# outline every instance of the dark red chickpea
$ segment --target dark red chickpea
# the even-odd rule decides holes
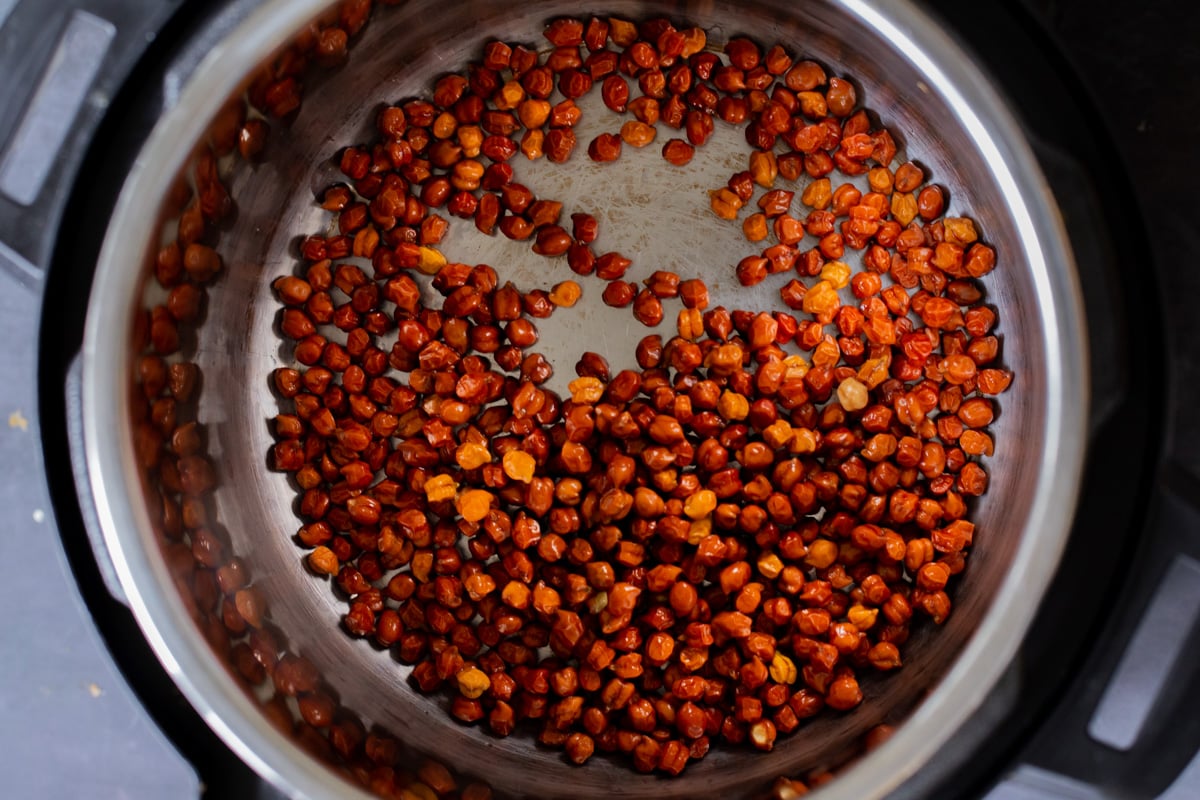
[[[540,742],[583,764],[595,751],[628,753],[636,769],[676,775],[706,753],[714,735],[767,750],[825,707],[846,712],[862,702],[860,679],[898,666],[914,613],[943,623],[974,535],[967,500],[987,489],[992,426],[1014,376],[1002,366],[996,311],[981,304],[997,255],[966,217],[944,218],[946,195],[911,161],[892,168],[899,131],[874,130],[851,82],[767,44],[736,36],[717,57],[700,29],[677,30],[667,19],[551,19],[548,52],[492,41],[466,69],[440,77],[431,96],[380,111],[375,140],[339,152],[344,181],[319,192],[319,205],[340,230],[303,239],[304,269],[275,281],[280,334],[293,342],[294,364],[271,375],[281,401],[270,465],[295,477],[307,564],[345,592],[344,628],[396,651],[421,691],[445,692],[449,714],[506,736],[531,719]],[[600,225],[585,209],[569,209],[513,181],[521,159],[569,160],[588,91],[630,121],[587,144],[588,156],[602,162],[650,141],[659,121],[680,133],[663,146],[662,157],[683,169],[722,124],[741,125],[754,157],[709,197],[710,209],[765,249],[706,279],[749,286],[770,281],[791,311],[712,307],[706,282],[611,252],[594,253]],[[200,376],[194,364],[169,364],[203,314],[204,287],[222,268],[206,227],[229,201],[209,152],[194,199],[181,194],[179,239],[159,252],[154,269],[167,300],[140,319],[136,403],[139,460],[156,471],[164,531],[199,568],[194,591],[221,637],[244,632],[261,645],[265,609],[202,501],[218,478],[192,407]],[[681,310],[671,336],[643,336],[634,347],[637,369],[611,369],[601,343],[579,347],[578,376],[561,397],[545,388],[556,365],[536,350],[539,318],[573,314],[590,290],[650,327]],[[304,729],[328,728],[333,749],[388,768],[400,763],[399,743],[342,717],[306,661],[238,644],[231,653],[242,675],[273,678],[278,692],[296,696]],[[546,289],[501,283],[506,267],[452,263],[438,249],[464,218],[604,282],[547,280]],[[311,39],[314,62],[340,61],[371,4],[355,0]],[[300,103],[298,73],[287,62],[260,106],[289,114]],[[251,123],[235,112],[212,141],[227,154]],[[458,792],[452,777],[425,765],[415,775],[438,795]],[[806,191],[804,212],[793,211],[795,185],[806,173],[827,189]],[[412,270],[433,278],[424,290]]]

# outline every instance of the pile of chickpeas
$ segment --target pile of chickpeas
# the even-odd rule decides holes
[[[319,202],[337,218],[338,235],[306,238],[301,270],[274,283],[296,364],[275,370],[274,387],[292,406],[275,420],[274,468],[291,473],[300,494],[300,540],[313,573],[331,576],[347,601],[344,629],[394,650],[419,692],[449,694],[452,717],[504,737],[523,728],[579,765],[597,752],[626,753],[635,769],[676,775],[720,741],[766,750],[821,711],[848,712],[862,702],[861,675],[901,668],[903,646],[921,617],[940,625],[952,610],[948,587],[964,568],[974,533],[967,500],[986,491],[995,396],[1010,386],[981,282],[997,261],[968,217],[945,217],[946,195],[913,163],[898,164],[892,134],[872,125],[850,82],[786,52],[738,37],[714,53],[700,28],[676,29],[668,20],[556,19],[546,28],[547,49],[490,41],[478,62],[435,82],[430,98],[389,107],[379,115],[377,141],[344,149],[340,163],[347,182],[328,187]],[[667,132],[662,157],[683,170],[719,123],[745,127],[748,167],[709,194],[712,213],[748,242],[768,245],[727,268],[747,287],[784,271],[795,276],[780,291],[781,311],[712,308],[704,281],[658,270],[640,285],[624,279],[632,260],[593,249],[599,222],[583,209],[563,220],[563,206],[513,181],[512,158],[611,161]],[[648,335],[636,345],[637,368],[613,373],[603,353],[583,353],[565,397],[544,387],[558,365],[537,354],[538,319],[569,311],[588,290],[654,328],[677,303],[676,336]],[[542,258],[561,258],[575,276],[547,290],[520,291],[494,267],[449,262],[436,246],[452,227],[472,223],[479,233],[527,241]],[[575,150],[576,100],[598,86],[607,109],[632,118]],[[865,193],[848,179],[865,175]]]

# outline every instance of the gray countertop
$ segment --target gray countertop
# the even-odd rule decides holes
[[[0,604],[9,609],[0,625],[0,793],[9,798],[179,798],[199,796],[199,782],[194,772],[151,721],[117,669],[93,623],[66,562],[44,482],[35,399],[35,336],[39,300],[34,291],[9,279],[12,256],[0,253],[0,346],[0,564],[6,565],[0,585]]]

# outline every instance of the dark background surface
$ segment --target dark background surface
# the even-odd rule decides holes
[[[0,500],[0,561],[11,568],[0,589],[9,612],[0,631],[0,795],[15,797],[187,797],[202,790],[196,776],[141,709],[143,705],[201,772],[210,797],[254,796],[257,790],[246,768],[231,763],[216,740],[157,669],[131,620],[105,593],[96,571],[77,553],[65,558],[57,540],[55,512],[35,465],[40,461],[35,323],[42,288],[34,278],[47,255],[33,234],[56,219],[0,219],[1,265],[27,276],[14,284],[0,277],[0,422]],[[1141,213],[1112,223],[1146,231],[1138,252],[1118,262],[1118,284],[1133,294],[1149,290],[1165,337],[1137,342],[1130,357],[1146,368],[1137,376],[1153,399],[1155,435],[1167,443],[1165,460],[1154,476],[1114,474],[1109,479],[1184,498],[1200,499],[1200,412],[1193,393],[1200,387],[1200,168],[1200,8],[1196,4],[1153,0],[1124,4],[1075,0],[1029,0],[1025,5],[928,0],[956,28],[960,40],[1009,78],[1006,91],[1031,128],[1054,127],[1055,110],[1036,90],[1039,81],[1053,79],[1067,61],[1082,81],[1068,90],[1085,96],[1098,115],[1076,131],[1081,150],[1098,137],[1111,137],[1115,155],[1089,167],[1088,179],[1133,201]],[[1099,688],[1085,684],[1070,691],[1048,689],[1048,700],[1063,700],[1056,712],[1040,706],[1006,739],[998,739],[976,765],[986,774],[1017,758],[1081,778],[1116,759],[1114,755],[1033,731],[1048,718],[1069,722],[1073,708],[1089,709]],[[33,37],[0,28],[0,60],[51,48],[56,4],[25,0],[43,11]],[[118,37],[140,38],[173,3],[144,2],[141,16],[117,12],[135,2],[71,0],[68,5],[98,9],[121,21]],[[1157,527],[1169,526],[1180,551],[1200,556],[1200,517],[1167,514],[1151,501],[1145,513]],[[1172,775],[1192,757],[1191,730],[1163,731],[1153,743]],[[1108,672],[1121,651],[1101,652],[1066,660],[1060,669]],[[1200,768],[1194,763],[1187,779],[1172,788],[1171,800],[1200,797]],[[1184,674],[1170,701],[1184,709],[1196,708],[1196,682]],[[1139,595],[1100,587],[1114,615]],[[70,465],[51,457],[46,467],[54,482],[70,482]],[[93,93],[79,122],[101,117],[107,99]],[[1033,36],[1044,58],[1031,58],[1027,40],[1004,36],[1007,29]],[[0,81],[31,81],[37,70],[27,68]],[[975,775],[967,794],[984,792],[989,779]],[[112,97],[119,86],[99,83],[96,90]],[[1121,774],[1130,786],[1138,782],[1127,766]],[[1073,135],[1058,145],[1071,152]],[[0,19],[12,1],[0,0]],[[1140,542],[1124,545],[1132,557]],[[52,301],[46,314],[60,313]]]
[[[1200,441],[1200,400],[1183,389],[1200,384],[1200,183],[1196,180],[1200,166],[1200,4],[1177,0],[1141,0],[1125,3],[1078,0],[1037,0],[1033,4],[1079,73],[1109,131],[1133,182],[1150,237],[1151,254],[1143,261],[1126,265],[1125,281],[1143,281],[1152,263],[1158,263],[1163,314],[1174,345],[1170,368],[1173,415],[1168,419],[1167,440],[1177,443],[1172,456],[1196,494],[1200,494],[1200,447],[1190,446]]]
[[[1124,356],[1131,371],[1128,392],[1144,391],[1141,407],[1149,419],[1146,437],[1162,443],[1158,466],[1138,474],[1136,454],[1122,431],[1136,423],[1136,413],[1121,408],[1092,442],[1090,482],[1107,482],[1109,497],[1130,492],[1145,478],[1146,500],[1133,514],[1130,534],[1111,536],[1119,518],[1106,516],[1104,493],[1084,494],[1072,543],[1059,574],[1075,570],[1077,579],[1052,590],[1038,617],[1060,616],[1061,625],[1027,645],[1026,652],[1065,649],[1075,629],[1089,624],[1080,606],[1064,611],[1080,594],[1095,593],[1090,605],[1100,610],[1083,637],[1096,640],[1083,657],[1048,658],[1022,688],[1022,703],[1056,680],[1079,676],[1072,684],[1047,690],[1046,707],[1017,738],[1018,761],[1052,770],[1116,796],[1151,797],[1163,790],[1165,778],[1195,757],[1200,696],[1196,668],[1168,670],[1166,684],[1136,745],[1126,753],[1095,744],[1085,733],[1104,686],[1126,651],[1124,636],[1141,622],[1144,606],[1174,562],[1200,558],[1200,425],[1196,393],[1200,386],[1200,276],[1194,266],[1200,253],[1200,205],[1190,179],[1200,127],[1200,5],[1162,0],[1123,4],[1074,0],[1028,0],[1023,4],[931,2],[1002,81],[1011,102],[1034,135],[1050,136],[1057,149],[1080,158],[1083,176],[1059,175],[1043,161],[1067,219],[1084,284],[1101,279],[1098,265],[1113,242],[1130,237],[1111,265],[1115,299],[1144,309],[1131,329],[1088,304],[1093,376]],[[1070,225],[1080,187],[1090,182],[1106,207],[1099,225]],[[1068,117],[1065,97],[1040,90],[1055,83],[1088,107],[1082,120]],[[1200,764],[1194,760],[1186,778],[1173,788],[1187,797],[1200,797]],[[1179,633],[1195,664],[1200,632],[1194,613]],[[1145,664],[1166,661],[1167,653],[1131,648],[1132,658]],[[1015,36],[1018,28],[1029,32],[1035,51]],[[1007,750],[1003,734],[989,744]],[[1067,788],[1051,795],[1076,796]]]

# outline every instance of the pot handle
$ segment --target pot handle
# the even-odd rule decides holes
[[[13,256],[0,262],[15,280],[28,287],[37,289],[52,254],[62,207],[73,186],[95,130],[135,64],[182,0],[148,3],[131,0],[75,0],[69,3],[48,3],[37,0],[0,0],[0,68],[6,79],[0,82],[0,106],[7,111],[0,123],[0,247]]]
[[[94,498],[91,492],[83,435],[82,372],[82,357],[78,353],[72,360],[67,372],[65,384],[65,397],[68,439],[72,472],[78,504],[88,541],[104,584],[110,595],[128,608],[128,599],[118,577],[111,555],[105,542]]]
[[[1192,798],[1200,782],[1200,619],[1200,481],[1176,465],[1165,466],[1149,506],[1149,522],[1128,569],[1132,577],[1119,593],[1102,640],[1083,662],[1070,667],[1089,679],[1076,680],[1022,752],[1019,765],[984,800],[1004,800],[1070,797]]]
[[[1050,185],[1054,187],[1054,195],[1071,243],[1086,311],[1085,316],[1089,349],[1090,381],[1089,435],[1093,436],[1123,402],[1129,377],[1127,365],[1131,355],[1129,351],[1128,320],[1117,298],[1121,295],[1116,246],[1108,231],[1109,222],[1099,204],[1097,187],[1079,162],[1056,146],[1030,133],[1034,151]]]

